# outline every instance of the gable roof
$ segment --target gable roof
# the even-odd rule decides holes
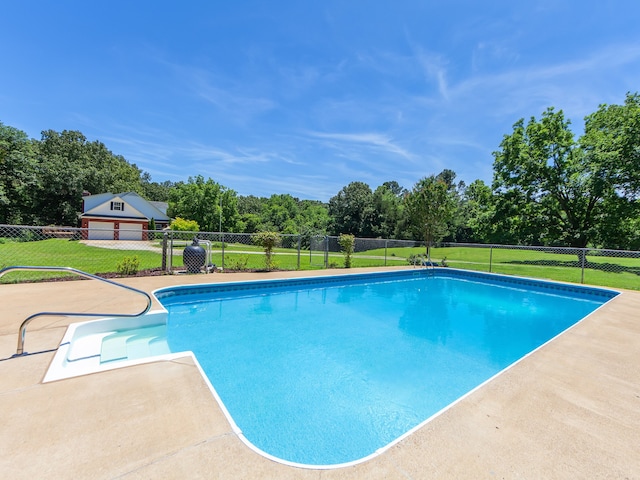
[[[91,195],[83,197],[84,203],[84,211],[82,216],[87,216],[91,215],[92,211],[103,205],[116,199],[123,202],[131,207],[148,220],[154,219],[160,221],[170,221],[170,219],[166,214],[166,207],[162,211],[159,207],[163,207],[164,202],[149,202],[134,192],[130,192],[115,194],[109,192],[96,195]]]
[[[94,208],[108,201],[111,201],[116,195],[109,192],[95,195],[91,195],[83,196],[83,214]]]
[[[166,215],[166,214],[168,207],[168,202],[152,201],[147,202],[149,203]]]

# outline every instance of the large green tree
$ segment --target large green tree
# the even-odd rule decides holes
[[[468,224],[469,219],[465,217],[468,212],[464,207],[465,199],[464,193],[466,188],[464,181],[455,182],[457,175],[452,169],[445,169],[436,176],[435,178],[445,183],[449,192],[456,204],[456,207],[448,229],[448,232],[444,239],[453,242],[470,242]]]
[[[458,232],[455,240],[459,242],[484,243],[493,242],[495,237],[495,230],[493,225],[495,214],[495,203],[492,190],[490,186],[485,184],[483,180],[476,180],[465,187],[461,197],[456,223]]]
[[[285,234],[301,234],[306,236],[325,234],[330,220],[326,205],[319,201],[301,200],[288,194],[275,194],[268,198],[252,196],[238,196],[238,209],[241,219],[241,225],[244,232],[251,233],[262,231],[274,231]]]
[[[498,197],[501,229],[514,233],[516,243],[551,244],[564,244],[575,247],[585,247],[589,241],[603,195],[604,185],[594,180],[586,171],[582,153],[578,148],[563,112],[548,108],[539,121],[532,117],[526,125],[522,119],[515,124],[511,135],[505,135],[498,151],[494,153],[494,189]]]
[[[42,133],[42,138],[38,145],[36,176],[38,185],[34,192],[35,206],[38,217],[36,221],[41,224],[51,224],[76,225],[81,212],[82,194],[84,190],[94,193],[135,191],[142,194],[140,178],[141,172],[135,165],[130,164],[121,156],[114,155],[104,144],[98,141],[91,142],[79,131],[64,131],[60,133],[52,130],[47,130]]]
[[[238,225],[239,231],[246,233],[255,233],[262,230],[263,219],[261,217],[263,206],[267,201],[267,198],[263,197],[259,197],[252,195],[237,197],[238,205],[238,212],[240,217],[240,221]]]
[[[320,235],[325,235],[330,223],[330,219],[327,205],[320,201],[314,200],[302,200],[300,203],[300,222],[299,220],[300,229],[299,233],[305,236]]]
[[[496,225],[509,243],[565,245],[575,247],[585,247],[599,239],[605,247],[607,238],[599,233],[606,224],[625,222],[633,212],[637,204],[638,186],[639,112],[637,95],[629,95],[624,106],[601,106],[597,113],[587,117],[585,134],[578,144],[563,113],[552,108],[547,109],[539,120],[532,117],[526,125],[522,119],[515,123],[512,133],[504,137],[499,150],[495,152],[493,189],[496,195]]]
[[[289,194],[274,194],[262,204],[261,219],[261,229],[267,231],[274,231],[286,234],[294,234],[299,232],[299,217],[300,213],[299,204],[299,200]]]
[[[403,234],[404,223],[402,222],[404,211],[403,198],[406,190],[399,185],[395,180],[381,184],[373,193],[372,200],[375,213],[373,216],[375,222],[371,229],[374,237],[389,238],[400,238]]]
[[[578,140],[584,153],[586,167],[592,175],[611,188],[603,188],[604,194],[603,209],[605,214],[595,227],[594,239],[597,244],[611,248],[634,249],[640,248],[640,95],[628,93],[623,105],[601,105],[598,110],[585,118],[585,134]]]
[[[580,144],[585,154],[585,162],[592,173],[597,174],[607,182],[619,189],[623,195],[636,198],[640,195],[640,93],[627,93],[624,105],[610,105],[602,104],[597,111],[585,118],[585,133],[580,140]]]
[[[0,122],[0,223],[7,224],[16,224],[31,223],[33,219],[33,191],[36,184],[36,157],[37,145],[29,139],[26,133],[15,128],[7,126]]]
[[[153,201],[168,202],[170,191],[174,187],[174,183],[170,181],[156,182],[151,180],[151,176],[148,172],[144,172],[141,176],[142,195],[148,200]]]
[[[332,224],[330,228],[333,235],[338,235],[342,233],[355,235],[357,237],[374,237],[373,228],[376,213],[373,203],[373,193],[370,186],[363,182],[357,181],[351,183],[346,186],[336,195],[329,200],[329,214],[332,220]]]
[[[236,191],[226,188],[209,178],[205,180],[203,176],[199,175],[189,178],[187,183],[178,183],[169,193],[169,205],[168,214],[172,217],[179,217],[197,222],[201,231],[212,232],[218,232],[221,228],[223,232],[235,232],[239,220]]]

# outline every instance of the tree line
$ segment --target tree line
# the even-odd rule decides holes
[[[327,202],[300,199],[287,194],[274,194],[269,197],[243,196],[211,179],[198,175],[179,182],[152,182],[150,175],[109,150],[101,141],[90,142],[78,131],[44,131],[40,140],[29,139],[23,131],[0,123],[0,224],[78,225],[83,191],[94,193],[135,191],[147,199],[168,202],[170,216],[196,221],[200,230],[249,233],[272,231],[288,234],[319,235],[349,234],[358,237],[503,244],[640,249],[640,95],[628,93],[622,105],[603,105],[585,118],[583,134],[576,138],[562,112],[550,107],[539,118],[519,119],[494,152],[494,174],[491,186],[479,179],[470,183],[456,182],[456,173],[448,169],[422,178],[408,189],[392,179],[373,189],[364,182],[354,181],[345,186]]]

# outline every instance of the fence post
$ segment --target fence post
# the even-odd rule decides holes
[[[225,264],[225,258],[224,239],[224,235],[221,231],[220,233],[221,241],[221,267],[224,272]]]
[[[173,258],[173,231],[170,231],[169,242],[169,273],[173,274],[173,264],[172,266]]]
[[[301,235],[298,235],[297,246],[297,270],[300,270],[300,266],[301,248]]]
[[[324,257],[325,269],[327,269],[329,265],[328,259],[329,255],[329,237],[327,236],[325,236],[325,248]]]
[[[490,248],[490,256],[489,273],[493,272],[492,271],[492,257],[493,245],[491,245]]]
[[[585,262],[587,253],[586,249],[582,249],[581,262],[581,284],[584,284],[584,276]]]
[[[162,271],[165,272],[167,271],[167,245],[168,247],[167,240],[168,235],[166,232],[163,234],[162,247]]]
[[[385,239],[385,246],[384,265],[386,268],[387,264],[387,251],[388,241],[389,240]]]

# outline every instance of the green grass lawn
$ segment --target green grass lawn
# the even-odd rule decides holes
[[[578,283],[582,282],[582,271],[579,267],[578,255],[558,254],[528,250],[506,249],[494,248],[492,252],[487,248],[457,247],[431,248],[431,259],[438,262],[445,258],[448,266],[456,268],[520,276]],[[584,272],[584,284],[640,290],[640,258],[628,258],[593,256],[588,256],[588,262]],[[425,254],[425,247],[387,248],[387,266],[391,259],[405,259],[414,254]],[[375,249],[357,255],[384,256],[384,249]]]
[[[71,267],[91,274],[117,272],[117,266],[126,257],[138,257],[141,270],[161,267],[161,254],[149,251],[129,250],[120,250],[94,247],[85,245],[77,241],[72,241],[61,239],[49,239],[40,241],[28,242],[8,242],[0,244],[0,267],[13,266],[60,266]],[[64,276],[69,274],[34,272],[9,272],[0,280],[4,283]]]
[[[126,257],[138,257],[140,270],[160,268],[162,263],[160,249],[154,251],[101,248],[63,239],[51,239],[31,242],[0,242],[0,267],[16,265],[63,266],[71,267],[93,274],[117,272],[118,265]],[[431,258],[440,263],[444,258],[448,267],[571,282],[581,284],[582,274],[577,255],[557,254],[527,250],[488,248],[447,247],[431,249]],[[624,258],[589,256],[587,267],[584,271],[584,283],[594,285],[640,290],[640,258]],[[352,258],[352,267],[395,266],[409,266],[407,258],[413,254],[424,254],[424,247],[401,248],[397,247],[386,249],[378,249],[355,253]],[[226,270],[258,270],[265,268],[265,257],[260,246],[225,243],[224,266]],[[297,270],[308,270],[324,268],[324,252],[303,250],[298,254],[297,249],[277,248],[273,257],[276,268],[283,270]],[[45,278],[59,273],[25,272],[11,272],[0,279],[4,283]],[[187,242],[174,242],[173,268],[182,268],[182,249]],[[341,253],[330,252],[329,259],[329,268],[343,268],[344,258]],[[222,267],[222,254],[219,243],[213,242],[211,262]],[[127,246],[116,242],[114,246]]]

